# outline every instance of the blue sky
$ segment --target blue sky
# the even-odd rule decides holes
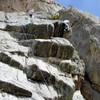
[[[55,0],[66,7],[69,5],[71,5],[83,11],[91,13],[93,15],[99,16],[100,18],[100,0]]]

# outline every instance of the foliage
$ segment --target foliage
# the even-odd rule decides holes
[[[55,13],[55,14],[50,16],[49,19],[55,20],[59,20],[60,18],[60,17],[59,13]]]

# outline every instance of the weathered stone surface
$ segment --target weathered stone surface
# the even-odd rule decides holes
[[[22,89],[21,87],[18,87],[10,83],[4,81],[0,81],[0,91],[4,92],[18,96],[20,96],[25,97],[23,96],[27,97],[31,97],[32,95],[32,93],[30,91]]]
[[[22,70],[23,68],[23,67],[19,62],[15,60],[11,57],[10,58],[9,54],[7,55],[6,53],[2,52],[0,52],[0,61],[4,63],[14,67]]]
[[[83,62],[83,61],[80,60],[80,59],[76,61],[70,60],[64,60],[51,57],[49,59],[48,57],[48,62],[52,64],[56,65],[56,67],[60,70],[65,73],[74,74],[78,75],[79,74],[83,76],[84,76],[84,73],[85,69],[84,71],[85,66]]]
[[[93,100],[92,88],[91,87],[89,83],[90,82],[84,81],[82,83],[81,92],[86,100]]]
[[[12,51],[19,52],[23,52],[25,55],[27,53],[29,49],[26,47],[19,45],[17,39],[13,38],[10,34],[9,32],[3,31],[0,30],[0,51],[7,52],[14,52]]]
[[[59,11],[60,15],[61,15],[61,19],[66,19],[70,20],[73,32],[72,31],[72,36],[70,40],[78,51],[79,51],[79,54],[84,61],[85,61],[86,67],[87,77],[88,75],[89,79],[94,87],[96,91],[100,90],[100,77],[99,79],[100,73],[99,75],[100,67],[100,38],[100,18],[98,17],[93,16],[85,13],[83,13],[76,9],[72,8],[70,8],[63,10]],[[95,98],[92,99],[95,100]]]
[[[22,41],[20,41],[20,44],[22,44],[26,46],[30,46],[32,50],[30,51],[29,55],[30,55],[34,54],[35,56],[44,57],[55,57],[63,59],[68,59],[72,58],[74,50],[74,48],[71,43],[67,40],[63,38],[54,38],[52,39],[42,39],[28,40],[24,41],[26,40]]]
[[[73,62],[65,60],[66,61],[61,61],[59,66],[61,67],[59,68],[65,72],[69,73],[73,73],[73,72],[76,68],[77,65]]]
[[[47,61],[51,64],[59,65],[61,61],[61,59],[59,58],[52,57],[48,57]]]
[[[46,20],[44,19],[34,18],[36,16],[34,15],[33,15],[34,17],[32,18],[31,18],[27,15],[28,14],[24,12],[20,12],[8,13],[0,12],[1,15],[0,20],[0,29],[8,31],[10,31],[10,34],[14,37],[20,39],[18,40],[25,39],[41,38],[59,37],[64,37],[69,38],[71,35],[71,28],[70,24],[68,20],[63,21],[61,20],[50,20],[46,19]]]
[[[8,31],[12,32],[11,35],[18,38],[19,40],[22,39],[31,39],[42,38],[46,39],[45,38],[47,39],[53,37],[62,37],[69,38],[71,35],[71,31],[70,24],[67,20],[65,21],[54,21],[48,20],[44,22],[43,23],[44,19],[41,23],[42,24],[37,24],[33,23],[36,22],[36,19],[31,20],[34,22],[31,22],[28,24],[23,25],[23,22],[22,25],[18,25],[9,24],[6,26],[5,30]],[[18,33],[20,32],[20,36],[19,35]],[[22,37],[21,39],[20,37],[21,35]],[[17,23],[19,24],[21,22]],[[40,19],[39,21],[41,21]]]
[[[80,91],[78,90],[74,93],[73,98],[72,100],[85,100],[83,96],[82,96]]]
[[[46,23],[44,24],[36,25],[31,23],[27,25],[14,26],[8,25],[7,25],[6,29],[7,31],[11,31],[12,32],[11,35],[13,35],[13,36],[18,38],[19,40],[24,39],[28,39],[43,38],[50,38],[48,37],[52,36],[53,30],[53,25],[52,27],[53,24],[50,25],[49,22],[47,25]],[[19,37],[19,33],[20,31],[20,35]],[[20,37],[21,35],[22,37],[23,38]]]
[[[10,97],[7,97],[11,95],[9,94],[15,95],[17,96],[17,100],[18,99],[23,100],[32,100],[33,98],[37,100],[44,100],[44,97],[50,98],[54,98],[57,97],[57,93],[54,89],[53,87],[48,85],[48,86],[44,84],[40,84],[40,83],[38,84],[34,82],[32,84],[31,82],[27,80],[26,74],[25,74],[20,70],[13,68],[5,64],[0,62],[0,79],[3,83],[4,81],[3,86],[1,83],[0,86],[2,88],[1,91],[2,95],[4,93],[10,93],[8,94],[7,95],[3,97],[4,96],[0,96],[0,98],[4,98],[2,99],[6,100],[6,98],[10,98],[9,99],[12,98]],[[39,95],[38,92],[42,94],[42,96]],[[5,86],[4,85],[7,85],[7,87]],[[16,97],[12,97],[13,98],[16,98]],[[17,90],[16,91],[16,92],[13,91]],[[3,92],[2,90],[3,88]],[[32,94],[32,98],[31,96]],[[27,98],[28,97],[30,98]]]
[[[59,92],[57,93],[60,94],[66,98],[66,99],[70,100],[72,97],[71,95],[73,95],[74,90],[75,89],[71,87],[74,87],[73,80],[72,82],[71,78],[67,78],[64,74],[65,73],[61,73],[58,69],[43,61],[38,59],[31,59],[27,62],[31,62],[32,60],[33,64],[31,66],[27,66],[24,70],[24,71],[27,75],[28,79],[30,79],[37,82],[46,84],[47,86],[48,84],[51,85],[49,84],[53,85],[54,89]],[[69,92],[67,95],[67,92],[65,91],[69,91]],[[71,96],[68,97],[68,94]],[[68,79],[69,81],[69,82],[67,81]]]
[[[33,64],[34,65],[29,66],[24,69],[24,71],[27,75],[28,79],[30,79],[34,81],[40,82],[41,83],[45,83],[46,82],[48,84],[54,84],[55,82],[55,76],[51,75],[49,75],[51,74],[45,71],[40,70],[37,65]]]
[[[50,1],[52,0],[48,1],[50,0],[33,0],[29,1],[25,0],[18,0],[13,2],[13,0],[7,1],[9,0],[1,0],[0,3],[0,11],[11,12],[19,11],[23,11],[27,12],[28,10],[35,9],[33,10],[37,13],[34,15],[39,14],[37,17],[47,18],[48,17],[51,15],[55,14],[56,12],[63,8],[63,7],[58,4],[56,4],[54,0]]]
[[[87,81],[83,81],[82,84],[81,90],[82,94],[86,100],[99,100],[100,96],[99,92],[96,91],[98,90],[95,90],[92,86],[91,88],[91,84]]]
[[[1,16],[0,17],[0,78],[1,82],[0,89],[3,91],[0,91],[0,100],[34,100],[72,100],[73,95],[76,89],[81,81],[77,78],[76,83],[74,83],[75,81],[73,74],[77,76],[82,75],[80,74],[84,75],[84,66],[79,57],[75,53],[73,45],[66,39],[63,39],[70,37],[71,29],[69,21],[67,20],[61,21],[63,20],[52,20],[42,19],[43,17],[48,18],[47,17],[46,13],[49,16],[50,11],[47,9],[47,12],[43,12],[39,17],[37,13],[33,14],[32,18],[30,18],[29,14],[24,12],[17,12],[10,13],[0,12]],[[47,1],[47,2],[42,3],[46,5],[52,4],[54,5],[56,4]],[[48,8],[43,5],[41,10],[45,11],[46,8]],[[49,58],[55,58],[55,61],[51,61],[51,63]],[[58,8],[56,8],[50,15],[55,12],[56,12]],[[37,2],[40,6],[39,8],[41,8],[41,3]],[[0,2],[7,3],[4,1],[0,1]],[[13,10],[17,7],[15,5]],[[18,9],[24,9],[22,8],[18,7],[20,8]],[[51,9],[50,9],[51,12],[53,10]],[[8,10],[12,11],[10,9],[10,8]],[[78,89],[80,89],[80,85],[79,87]],[[43,16],[41,15],[44,14]]]
[[[36,99],[37,100],[41,100],[45,98],[49,98],[51,99],[58,98],[57,94],[58,96],[59,94],[60,98],[61,98],[70,100],[75,90],[75,86],[72,78],[70,78],[66,77],[64,73],[61,73],[58,69],[53,66],[48,64],[48,63],[41,60],[38,59],[40,58],[35,59],[34,60],[33,55],[31,59],[28,55],[28,47],[31,47],[29,42],[29,44],[27,44],[25,43],[27,47],[23,47],[25,46],[23,43],[23,46],[17,42],[17,40],[10,36],[9,32],[7,32],[1,31],[1,35],[0,40],[5,39],[5,43],[4,45],[1,41],[1,54],[0,58],[2,63],[0,63],[0,76],[3,76],[0,78],[6,85],[8,82],[9,88],[6,88],[4,85],[4,89],[1,93],[1,94],[5,94],[5,96],[0,96],[0,98],[4,98],[3,99],[7,98],[11,99],[9,98],[18,99],[12,95],[15,95],[22,100],[27,100],[27,96],[28,98],[28,100],[32,100],[32,98]],[[28,69],[27,79],[24,73],[23,72],[19,70],[20,69],[23,70],[24,66],[27,66],[29,70]],[[34,63],[40,65],[37,65],[37,70],[38,68],[37,72],[34,67],[31,70],[29,66],[34,65]],[[59,38],[60,42],[60,44],[64,44],[64,41],[61,40],[64,40]],[[57,42],[56,38],[52,40],[54,41],[53,42],[57,44]],[[35,43],[34,44],[40,39],[37,39],[31,42]],[[66,43],[69,43],[66,45],[70,45],[70,42],[65,39]],[[41,97],[37,92],[39,92],[43,95]],[[5,47],[9,45],[9,49]],[[16,94],[14,91],[14,90],[18,91]],[[12,90],[13,86],[15,89]],[[28,81],[29,80],[33,80],[31,81],[32,82]],[[37,87],[37,84],[41,84],[39,85]],[[34,95],[38,95],[36,96],[34,98]],[[72,48],[74,47],[71,44]],[[31,94],[32,92],[32,96],[31,98]],[[8,41],[11,40],[11,42]],[[13,42],[12,43],[12,44],[9,43]],[[17,68],[19,68],[18,69],[14,69]],[[44,86],[42,85],[43,83],[44,85]],[[47,92],[47,94],[44,93]],[[19,47],[14,47],[17,46]],[[35,90],[32,89],[34,88]],[[10,97],[7,96],[9,95]],[[19,97],[22,96],[21,98]],[[37,89],[38,87],[38,91]],[[22,88],[22,92],[21,90]],[[53,92],[53,96],[52,94]],[[15,45],[12,45],[13,44]],[[7,93],[9,94],[6,94]]]

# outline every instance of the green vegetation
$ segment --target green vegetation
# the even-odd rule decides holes
[[[60,17],[59,13],[55,13],[55,14],[50,16],[49,19],[55,20],[59,20],[60,18]]]

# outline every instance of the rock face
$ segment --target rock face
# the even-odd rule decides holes
[[[86,81],[90,82],[87,85],[87,82],[83,82],[83,92],[82,92],[86,97],[87,100],[99,100],[100,92],[100,77],[99,79],[100,73],[99,74],[100,68],[100,58],[99,60],[100,56],[100,18],[92,16],[88,14],[84,13],[81,12],[76,9],[72,8],[70,8],[63,10],[59,11],[60,15],[61,15],[61,19],[68,19],[71,23],[72,30],[73,30],[71,39],[70,40],[77,50],[78,50],[79,54],[84,61],[85,61],[86,67]],[[87,90],[88,92],[88,93],[86,92]],[[89,96],[90,95],[92,96]]]
[[[71,29],[70,24],[68,20],[63,21],[61,20],[50,20],[39,18],[35,16],[32,16],[32,18],[24,12],[9,12],[11,13],[0,12],[0,100],[72,100],[73,98],[77,98],[77,96],[83,100],[85,100],[84,99],[80,92],[77,93],[76,89],[80,90],[81,86],[81,82],[84,75],[84,68],[85,68],[84,64],[78,55],[74,47],[67,39],[71,34]]]
[[[0,0],[0,11],[13,12],[17,12],[15,11],[19,12],[22,11],[26,12],[32,9],[34,9],[35,13],[36,11],[35,15],[39,14],[38,15],[38,18],[40,16],[44,18],[49,17],[49,16],[54,14],[58,11],[63,8],[63,7],[58,4],[55,3],[55,0]]]
[[[74,48],[71,43],[67,40],[63,38],[54,38],[52,39],[38,39],[26,41],[28,40],[25,41],[25,40],[20,41],[20,44],[22,44],[26,46],[28,46],[28,45],[34,49],[34,51],[32,50],[30,50],[29,55],[33,55],[32,54],[36,56],[43,57],[56,57],[62,59],[71,59],[73,55],[74,49]]]

